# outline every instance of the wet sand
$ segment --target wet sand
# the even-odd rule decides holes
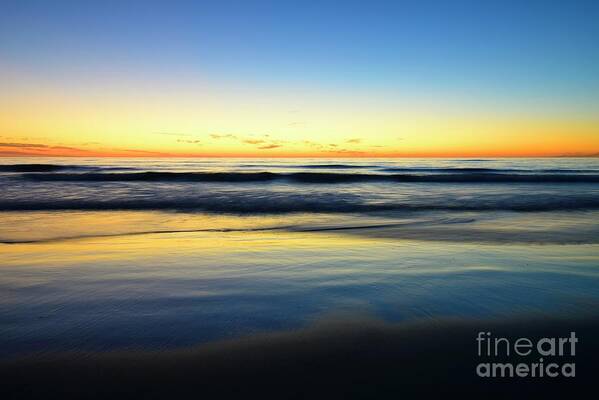
[[[589,389],[596,377],[596,356],[599,350],[599,318],[592,316],[585,318],[522,318],[479,320],[471,319],[443,319],[395,324],[367,318],[332,317],[305,329],[264,334],[192,347],[157,351],[69,352],[22,356],[0,362],[0,373],[3,378],[2,390],[8,398],[244,398],[250,396],[270,396],[280,398],[413,398],[428,395],[443,395],[456,394],[462,397],[495,396],[499,395],[511,398],[564,395],[573,398],[585,388]],[[538,362],[534,357],[487,358],[478,356],[476,337],[481,330],[513,340],[523,336],[534,340],[544,337],[565,337],[574,331],[579,339],[575,356],[546,357],[545,361],[574,362],[576,366],[576,377],[482,378],[476,375],[476,365],[481,362]]]

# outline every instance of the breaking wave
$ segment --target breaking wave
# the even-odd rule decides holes
[[[425,202],[399,202],[391,200],[380,202],[370,202],[342,195],[316,196],[274,196],[270,198],[259,195],[253,196],[238,196],[232,195],[225,199],[220,196],[209,197],[157,198],[153,197],[108,199],[96,198],[55,198],[50,201],[34,199],[0,200],[0,211],[41,211],[64,210],[163,210],[242,214],[270,214],[312,212],[319,213],[362,213],[392,211],[507,211],[527,212],[573,210],[592,210],[599,209],[599,197],[591,195],[567,196],[541,196],[497,198],[483,198],[466,201],[455,199],[438,200]]]
[[[472,170],[449,173],[435,174],[395,174],[303,172],[287,173],[263,172],[148,172],[100,173],[95,172],[77,173],[55,173],[51,174],[37,173],[27,173],[19,175],[25,179],[36,181],[111,182],[167,182],[172,181],[195,182],[269,182],[282,180],[295,183],[327,184],[371,182],[422,183],[561,183],[565,184],[578,183],[599,183],[599,174],[528,173],[524,174],[512,173],[490,173],[477,168]]]

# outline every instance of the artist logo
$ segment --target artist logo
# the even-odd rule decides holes
[[[527,338],[510,339],[501,337],[494,337],[491,332],[479,332],[476,339],[479,357],[491,362],[482,362],[477,365],[476,372],[479,377],[524,377],[528,378],[545,377],[553,378],[560,377],[575,377],[576,373],[575,363],[571,362],[576,353],[576,346],[578,339],[573,331],[566,337],[553,337],[534,340]],[[497,362],[505,360],[510,362]]]

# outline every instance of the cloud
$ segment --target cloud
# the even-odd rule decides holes
[[[338,149],[324,150],[324,152],[329,153],[335,153],[354,154],[354,155],[361,154],[366,154],[364,153],[366,152],[340,148]]]
[[[191,140],[181,139],[177,139],[177,142],[180,143],[196,144],[200,144],[202,142],[199,140]]]
[[[260,139],[247,139],[243,140],[243,143],[250,144],[260,144],[265,142],[264,140]]]
[[[316,148],[320,148],[319,149],[323,147],[323,145],[319,143],[308,140],[303,140],[302,143],[310,147]]]
[[[254,135],[250,135],[250,137],[245,137],[232,134],[211,134],[210,137],[218,140],[222,139],[235,140],[241,143],[259,146],[258,149],[272,149],[277,148],[282,146],[281,143],[287,143],[286,141],[280,140],[272,140],[270,134]],[[258,136],[259,138],[255,138]]]
[[[353,138],[348,140],[347,139],[346,143],[358,144],[362,142],[362,139],[358,138]]]
[[[237,139],[237,136],[232,134],[210,134],[210,137],[214,139]]]
[[[5,142],[0,142],[0,147],[18,148],[29,149],[49,150],[52,149],[65,150],[88,151],[86,150],[68,146],[62,146],[50,145],[35,143],[27,143]]]
[[[65,146],[48,146],[48,148],[53,149],[71,150],[82,151],[88,151],[83,149],[73,147]]]
[[[48,145],[32,143],[24,143],[4,142],[0,142],[0,147],[24,148],[49,148],[49,146]]]
[[[143,154],[151,155],[164,156],[168,156],[169,154],[170,153],[166,153],[154,151],[150,151],[133,149],[114,149],[117,151],[121,151],[130,153]]]
[[[31,153],[24,151],[26,152],[12,151],[6,151],[0,150],[0,156],[15,156],[32,155],[33,154]],[[34,154],[33,155],[37,155],[40,153],[33,153]]]
[[[78,153],[81,155],[92,155],[94,152],[90,150],[67,146],[59,145],[50,145],[38,143],[8,142],[0,142],[0,154],[5,155],[19,155],[23,156],[27,155],[36,156],[53,155],[57,156],[62,155],[73,155],[72,152]],[[70,153],[61,153],[60,150],[68,151]],[[11,149],[13,150],[6,150]]]

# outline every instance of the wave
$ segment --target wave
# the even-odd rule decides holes
[[[533,196],[492,199],[485,198],[468,201],[452,199],[440,200],[428,203],[403,203],[391,202],[371,203],[362,201],[358,198],[351,199],[341,195],[316,197],[304,196],[297,196],[267,199],[262,196],[251,197],[243,196],[232,196],[226,199],[215,197],[164,199],[153,198],[113,199],[74,199],[64,198],[47,201],[34,199],[0,200],[0,211],[48,211],[71,210],[90,211],[113,210],[162,210],[240,214],[326,213],[336,214],[343,213],[364,213],[394,211],[416,212],[421,211],[504,211],[527,212],[582,210],[599,210],[599,196]]]
[[[0,172],[49,172],[60,171],[73,168],[73,166],[58,165],[48,164],[13,164],[11,165],[0,165]]]
[[[31,173],[44,173],[60,171],[106,171],[129,170],[134,170],[134,168],[126,167],[103,167],[95,166],[73,165],[49,164],[11,164],[9,165],[0,165],[0,172]]]
[[[306,164],[302,165],[284,164],[274,164],[269,165],[265,164],[245,164],[238,167],[245,168],[288,168],[311,169],[367,169],[380,167],[375,165],[363,165],[341,164]]]
[[[380,169],[380,171],[387,172],[422,172],[459,173],[490,173],[511,172],[516,170],[507,170],[488,168],[460,167],[462,168],[454,167],[456,168],[448,167],[444,168],[424,167],[389,167]]]
[[[136,231],[130,232],[108,233],[84,234],[68,236],[60,236],[47,238],[26,240],[12,239],[4,240],[0,239],[0,244],[21,244],[44,243],[82,239],[103,238],[113,237],[136,236],[160,234],[192,233],[209,232],[220,232],[224,233],[231,232],[250,232],[271,231],[288,229],[292,228],[289,226],[276,226],[278,227],[255,228],[235,228],[191,229],[159,230]]]
[[[373,168],[377,166],[367,165],[363,165],[341,164],[310,164],[308,165],[301,165],[300,168],[313,169],[354,169]]]
[[[599,170],[566,169],[537,169],[533,170],[517,169],[504,169],[476,167],[446,167],[442,168],[428,167],[409,167],[405,168],[399,167],[382,168],[380,171],[387,172],[422,172],[429,173],[433,172],[444,173],[462,173],[466,174],[471,173],[484,173],[503,174],[507,173],[528,174],[545,174],[549,173],[562,174],[570,174],[581,173],[586,174],[599,172]]]
[[[354,230],[374,230],[384,228],[393,228],[435,224],[439,225],[462,224],[474,222],[476,219],[468,218],[441,218],[433,220],[393,222],[362,224],[335,224],[322,226],[318,225],[301,224],[297,225],[281,225],[265,227],[243,228],[221,228],[187,229],[153,230],[108,233],[99,233],[68,235],[37,239],[0,239],[0,244],[20,244],[43,243],[84,239],[116,237],[137,236],[161,234],[196,233],[209,232],[224,233],[247,232],[281,231],[298,232],[324,232]]]
[[[418,183],[565,183],[599,183],[599,174],[589,174],[529,173],[525,174],[507,173],[495,173],[481,172],[479,168],[467,173],[421,174],[382,174],[306,172],[286,173],[262,172],[151,172],[117,173],[56,173],[52,174],[34,173],[28,173],[20,175],[25,179],[36,181],[112,182],[172,182],[176,181],[187,182],[270,182],[283,180],[287,182],[320,184],[375,182]]]

